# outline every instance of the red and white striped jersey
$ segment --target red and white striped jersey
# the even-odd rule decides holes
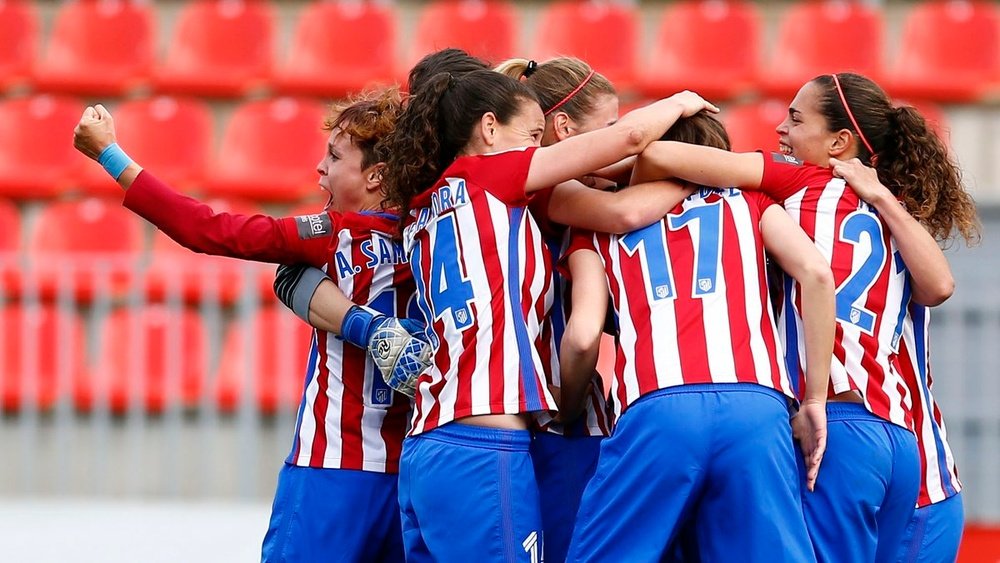
[[[177,193],[144,170],[126,193],[124,205],[150,221],[179,243],[195,251],[258,261],[293,264],[304,263],[323,268],[351,300],[395,316],[404,316],[415,289],[400,243],[391,240],[397,218],[384,214],[327,213],[279,219],[262,215],[248,216],[213,212],[209,206]],[[323,331],[314,331],[302,401],[299,408],[294,445],[286,462],[301,466],[352,469],[391,473],[397,472],[402,443],[406,432],[410,403],[407,397],[391,392],[365,351]]]
[[[947,440],[947,434],[942,414],[932,395],[933,384],[930,363],[929,338],[930,309],[912,302],[904,321],[898,359],[898,369],[910,392],[913,404],[913,421],[920,453],[922,480],[917,505],[921,507],[945,500],[961,491],[961,486],[953,454]]]
[[[561,386],[559,352],[571,302],[570,284],[559,272],[556,266],[570,243],[570,229],[551,221],[548,211],[552,189],[546,189],[533,196],[529,209],[537,221],[549,250],[553,272],[554,301],[549,314],[544,321],[541,355],[547,369],[548,381],[555,387]],[[539,430],[561,435],[605,437],[610,435],[612,424],[607,408],[607,402],[601,377],[595,374],[592,383],[590,395],[587,399],[584,411],[580,418],[569,427],[555,422],[551,413],[543,410],[535,417]]]
[[[910,297],[906,282],[908,274],[888,229],[871,206],[861,200],[842,179],[834,178],[830,169],[804,163],[792,157],[777,153],[764,153],[764,168],[761,189],[780,203],[814,242],[831,267],[836,288],[836,327],[833,359],[831,367],[831,393],[857,390],[872,413],[895,424],[912,429],[909,394],[892,361],[896,353],[906,307]],[[800,287],[789,279],[785,285],[781,319],[788,371],[798,383],[805,368],[805,350],[802,332]]]
[[[679,385],[705,383],[756,383],[794,398],[792,387],[782,364],[777,331],[769,300],[764,264],[764,252],[759,223],[766,208],[775,203],[762,194],[730,189],[701,189],[672,210],[664,219],[643,229],[620,235],[581,233],[575,236],[567,255],[580,249],[596,250],[603,262],[620,327],[620,340],[611,391],[616,418],[634,401],[648,392]]]
[[[545,368],[539,351],[543,345],[542,326],[553,299],[550,258],[536,222],[527,211],[528,200],[524,187],[534,147],[492,154],[461,157],[451,164],[432,188],[415,197],[403,238],[417,290],[417,304],[428,323],[428,338],[435,347],[434,365],[418,378],[411,434],[415,435],[468,416],[555,410],[555,403],[546,386]]]

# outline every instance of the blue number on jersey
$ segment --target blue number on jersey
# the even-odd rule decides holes
[[[384,381],[378,369],[373,369],[372,385],[370,403],[377,406],[392,406],[393,394],[391,389]],[[389,287],[382,291],[374,300],[369,303],[369,307],[383,314],[394,317],[398,316],[396,307],[397,299],[396,288]]]
[[[852,244],[857,249],[862,241],[862,234],[867,235],[871,251],[860,267],[836,289],[836,315],[838,320],[852,324],[869,334],[874,330],[875,314],[864,308],[863,299],[874,284],[885,265],[887,252],[882,242],[882,225],[871,213],[861,212],[854,212],[845,219],[840,228],[840,240]]]
[[[696,241],[695,246],[696,267],[693,291],[693,297],[701,297],[715,292],[718,272],[719,256],[721,248],[721,219],[722,201],[689,209],[680,215],[668,217],[671,230],[679,230],[685,227],[691,228],[692,240]],[[698,222],[697,231],[691,224],[693,220]]]
[[[473,321],[469,304],[475,298],[471,282],[463,277],[459,260],[456,223],[453,215],[447,215],[438,221],[434,234],[434,244],[431,256],[430,287],[430,299],[435,321],[440,319],[446,311],[450,311],[454,323],[459,330],[470,327]]]
[[[715,292],[718,273],[719,256],[721,249],[721,216],[723,202],[719,202],[691,208],[678,215],[668,217],[670,229],[676,231],[686,227],[692,229],[692,238],[695,248],[696,263],[695,280],[693,280],[692,297],[698,298]],[[642,229],[622,236],[619,240],[628,255],[632,256],[642,247],[642,262],[652,295],[653,301],[675,297],[673,277],[669,264],[665,241],[664,222],[660,221]],[[697,221],[698,229],[693,228],[692,221]]]

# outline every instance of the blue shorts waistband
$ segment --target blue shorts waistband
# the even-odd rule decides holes
[[[866,420],[874,422],[889,422],[870,412],[864,404],[859,403],[836,401],[827,402],[826,408],[828,420]]]
[[[737,392],[754,392],[772,396],[786,404],[789,398],[778,390],[760,384],[739,382],[741,383],[710,383],[677,385],[659,389],[648,393],[642,396],[633,403],[634,404],[647,399],[662,396],[687,393]]]
[[[445,425],[406,439],[409,440],[418,440],[422,439],[433,440],[459,445],[516,451],[528,451],[531,441],[531,432],[527,430],[516,430],[485,427],[469,425],[456,422],[452,422]]]

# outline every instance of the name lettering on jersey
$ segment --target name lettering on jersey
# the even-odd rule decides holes
[[[802,166],[804,162],[790,155],[787,155],[782,153],[772,152],[771,154],[774,162],[787,164],[791,164],[797,166]]]
[[[367,260],[362,268],[361,264],[352,266],[347,254],[343,251],[337,251],[334,256],[339,278],[344,279],[359,273],[365,268],[370,269],[383,265],[390,264],[394,265],[407,262],[406,255],[403,251],[402,244],[374,233],[371,238],[362,242],[360,246],[360,250]]]
[[[320,214],[306,215],[296,217],[296,224],[299,237],[303,240],[327,236],[332,235],[332,223],[328,214],[324,213]]]
[[[736,188],[722,188],[700,187],[697,192],[693,193],[688,199],[692,199],[696,197],[699,199],[703,199],[715,194],[725,197],[735,197],[742,192]]]
[[[470,203],[465,179],[460,178],[446,178],[446,185],[440,187],[431,194],[431,206],[422,208],[418,212],[416,222],[408,227],[407,231],[414,232],[423,228],[438,216],[453,209]]]

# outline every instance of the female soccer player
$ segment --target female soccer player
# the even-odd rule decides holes
[[[263,561],[316,560],[327,557],[332,548],[346,560],[403,561],[402,540],[398,516],[397,487],[398,462],[411,401],[390,391],[365,352],[325,331],[316,331],[312,342],[306,384],[299,410],[293,448],[279,474],[270,525],[263,544]],[[401,247],[391,238],[397,218],[382,212],[381,172],[383,168],[373,146],[392,129],[400,109],[400,96],[391,90],[336,107],[325,124],[330,133],[326,155],[317,167],[321,185],[330,197],[327,213],[278,219],[261,215],[247,216],[213,212],[207,205],[176,193],[138,165],[120,157],[109,170],[126,192],[124,205],[151,222],[180,243],[196,251],[251,260],[281,263],[308,263],[328,270],[349,298],[392,316],[401,316],[413,294],[413,284]],[[75,145],[90,156],[102,155],[115,141],[113,118],[102,106],[87,109],[75,134]]]
[[[904,320],[897,359],[899,371],[908,388],[913,405],[913,418],[920,455],[921,478],[916,510],[907,528],[896,560],[905,563],[927,563],[956,560],[964,525],[963,503],[955,460],[947,441],[947,434],[942,413],[933,397],[929,347],[930,305],[936,305],[951,295],[954,285],[947,259],[938,247],[927,244],[928,235],[943,243],[957,231],[970,246],[978,240],[978,222],[974,203],[961,184],[959,168],[950,163],[944,143],[932,145],[933,152],[942,155],[930,161],[938,165],[949,162],[937,172],[944,180],[937,184],[937,191],[901,204],[894,192],[880,182],[875,169],[865,166],[856,158],[845,162],[831,160],[835,174],[845,179],[860,197],[878,210],[900,246],[908,245],[924,253],[905,257],[905,261],[929,270],[937,283],[937,289],[924,295],[915,295]],[[893,110],[898,121],[914,129],[914,135],[934,141],[937,137],[913,108],[901,107]]]
[[[918,302],[941,301],[940,273],[914,257],[930,256],[936,246],[931,236],[893,240],[886,225],[906,213],[883,217],[831,173],[831,158],[845,160],[856,157],[872,163],[897,197],[917,210],[924,197],[934,197],[948,181],[952,168],[945,153],[934,149],[940,142],[908,125],[910,110],[896,111],[883,91],[868,78],[848,73],[820,76],[803,85],[790,105],[787,117],[777,128],[781,153],[732,153],[677,143],[656,143],[643,157],[647,172],[712,185],[729,185],[763,190],[780,202],[808,233],[832,267],[837,288],[837,333],[831,370],[832,394],[828,407],[829,427],[828,453],[815,492],[803,496],[806,518],[817,556],[824,561],[884,561],[895,557],[907,523],[911,520],[919,486],[919,456],[913,435],[910,398],[894,360],[911,294]],[[804,364],[799,336],[802,301],[798,287],[788,282],[785,289],[783,324],[789,370],[794,376]]]
[[[418,378],[414,418],[401,463],[400,494],[407,560],[466,561],[537,559],[541,547],[538,493],[528,453],[530,412],[555,410],[556,405],[547,388],[539,349],[541,325],[551,301],[551,270],[538,227],[527,211],[528,193],[574,178],[637,153],[681,116],[714,107],[692,93],[684,93],[637,111],[613,126],[576,136],[550,147],[538,148],[546,123],[534,94],[519,82],[495,72],[476,72],[458,76],[442,73],[410,99],[393,134],[385,142],[387,165],[383,179],[391,204],[400,206],[405,217],[403,239],[418,289],[417,303],[428,323],[427,336],[436,350],[432,367]]]
[[[811,361],[806,393],[796,422],[813,480],[823,454],[824,410],[833,342],[833,278],[822,256],[788,215],[768,197],[735,189],[700,188],[658,223],[623,235],[577,233],[566,258],[573,283],[573,309],[564,339],[565,378],[575,380],[593,368],[608,288],[619,320],[620,342],[611,394],[618,421],[614,435],[603,443],[596,474],[584,493],[568,561],[658,560],[672,550],[680,528],[691,522],[697,538],[699,555],[706,560],[728,560],[736,553],[745,561],[808,561],[814,558],[803,518],[788,406],[796,397],[781,360],[777,332],[768,297],[764,260],[764,249],[802,284],[807,353]],[[728,135],[715,118],[702,114],[678,122],[667,133],[668,138],[729,149]],[[739,526],[732,526],[732,514],[740,514]]]

